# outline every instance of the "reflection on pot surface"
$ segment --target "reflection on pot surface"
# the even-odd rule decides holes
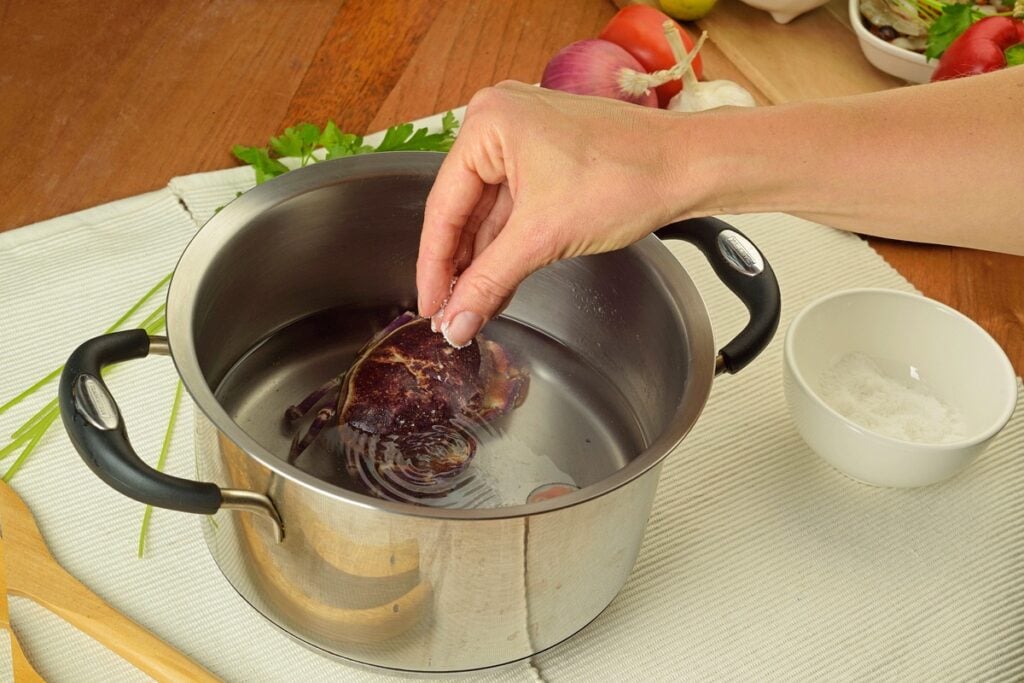
[[[575,631],[611,600],[633,565],[657,478],[642,478],[585,506],[576,506],[562,513],[578,519],[568,527],[560,516],[511,517],[467,524],[396,515],[385,519],[373,510],[340,509],[307,490],[290,485],[259,467],[208,421],[200,417],[197,435],[198,450],[219,456],[200,460],[200,478],[269,493],[288,522],[284,543],[275,543],[272,525],[261,517],[220,512],[202,528],[223,572],[250,604],[308,645],[363,661],[387,664],[418,660],[426,669],[434,659],[471,663],[485,651],[498,661],[508,661],[553,644],[553,634]],[[579,583],[579,566],[587,567],[599,580]],[[571,594],[574,610],[565,610],[554,597]],[[600,535],[602,543],[576,531],[583,527]],[[566,551],[564,557],[550,552],[556,547]]]
[[[395,360],[398,350],[380,341],[397,330],[411,330],[409,321],[399,316],[388,329],[388,310],[335,309],[301,320],[262,342],[227,374],[216,395],[235,420],[273,451],[318,478],[360,493],[436,507],[494,507],[522,505],[536,488],[555,483],[577,488],[607,477],[646,446],[638,421],[623,397],[603,374],[563,345],[528,326],[503,317],[490,323],[484,330],[483,342],[458,351],[470,356],[473,379],[483,375],[480,385],[453,397],[451,390],[465,380],[444,376],[442,404],[440,425],[428,439],[422,436],[431,426],[428,418],[403,435],[387,421],[415,421],[423,405],[399,405],[382,416],[393,397],[388,395],[390,378],[368,367],[364,331],[376,329],[377,359],[412,379],[413,373]],[[368,378],[375,392],[368,396],[343,395],[352,375],[340,376],[325,386],[322,379],[361,362],[365,376],[357,377],[356,392],[365,390],[357,381]],[[429,347],[435,355],[451,349],[440,335],[430,332],[428,321],[416,321],[441,348]],[[291,414],[306,414],[294,423],[283,417],[286,407],[308,394]],[[371,422],[390,427],[375,434],[352,427]],[[291,368],[288,379],[280,377],[281,367]]]
[[[236,529],[232,542],[241,544],[237,556],[244,560],[247,579],[259,588],[259,595],[281,613],[339,641],[366,645],[388,641],[414,627],[430,606],[431,584],[420,575],[418,542],[413,538],[399,538],[388,544],[369,542],[326,527],[323,519],[303,499],[296,499],[286,548],[270,542],[270,530],[264,521],[247,515],[228,518],[222,522]],[[237,447],[213,429],[206,429],[206,439],[215,439],[222,457],[223,479],[254,489],[260,473]],[[287,579],[302,574],[319,577],[317,581],[299,584]],[[217,538],[221,521],[211,524],[210,535]]]

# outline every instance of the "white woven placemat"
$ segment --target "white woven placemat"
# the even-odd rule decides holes
[[[863,487],[835,472],[807,450],[792,426],[781,392],[781,342],[789,319],[813,298],[838,289],[867,286],[913,289],[859,238],[780,214],[729,218],[759,245],[779,275],[784,315],[778,336],[763,356],[737,376],[719,378],[697,427],[666,463],[641,556],[623,592],[600,618],[575,638],[530,660],[475,679],[495,681],[674,680],[1019,680],[1024,674],[1024,415],[1019,413],[984,456],[951,482],[910,491]],[[254,612],[223,579],[204,546],[196,516],[156,510],[145,560],[135,558],[142,506],[108,489],[85,467],[60,429],[54,429],[12,484],[33,511],[55,555],[67,569],[120,610],[229,681],[388,680],[386,676],[346,667],[301,648]],[[253,181],[247,168],[175,178],[166,189],[0,235],[0,402],[58,366],[79,342],[102,331],[171,268],[196,226]],[[50,681],[144,680],[132,666],[30,601],[14,598],[10,616],[32,663]],[[110,376],[137,450],[154,458],[162,440],[176,379],[170,360],[154,358],[127,365]],[[740,328],[747,314],[690,246],[672,245],[705,297],[720,345]],[[191,406],[185,402],[166,469],[181,476],[192,475]],[[7,435],[54,394],[54,386],[0,418],[0,433]],[[0,680],[9,675],[6,648],[0,648]]]

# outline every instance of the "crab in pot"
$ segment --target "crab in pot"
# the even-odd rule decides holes
[[[530,379],[525,369],[514,364],[502,345],[478,335],[476,342],[460,349],[450,346],[441,335],[432,331],[429,321],[407,311],[392,321],[363,348],[350,368],[286,410],[286,420],[291,424],[327,400],[304,432],[295,435],[288,458],[291,463],[315,441],[327,439],[339,450],[351,478],[361,483],[372,494],[389,498],[442,497],[460,485],[458,477],[475,454],[476,442],[467,427],[474,423],[489,422],[523,404]]]

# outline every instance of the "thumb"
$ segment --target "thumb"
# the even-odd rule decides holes
[[[538,248],[531,248],[532,240],[524,236],[543,234],[540,230],[525,231],[517,227],[517,219],[513,217],[486,248],[474,259],[470,265],[458,278],[440,321],[440,328],[446,339],[452,346],[461,347],[467,345],[480,330],[487,321],[499,313],[524,279],[533,272],[552,260],[541,249],[550,250],[552,245],[542,245]]]

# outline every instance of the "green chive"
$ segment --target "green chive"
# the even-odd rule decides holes
[[[164,287],[173,275],[173,273],[165,276],[112,325],[104,333],[110,333],[116,331],[128,320],[153,296]],[[21,393],[0,406],[0,414],[17,405],[24,399],[33,394],[60,374],[65,366],[61,365]]]
[[[54,420],[59,414],[59,409],[54,405],[44,412],[40,418],[32,428],[28,429],[0,451],[0,459],[5,458],[22,444],[34,438],[47,430]]]
[[[31,440],[17,459],[2,477],[4,482],[9,482],[25,462],[34,450],[53,422],[59,414],[59,411],[54,411],[39,428]]]
[[[140,328],[145,329],[155,321],[159,320],[163,320],[163,314],[165,309],[165,305],[161,304],[148,315],[138,326]]]
[[[53,399],[42,408],[36,412],[34,416],[11,435],[13,439],[17,439],[25,434],[33,428],[51,409],[57,405],[57,398]]]
[[[183,385],[180,379],[177,384],[169,418],[168,425],[158,460],[155,469],[162,472],[171,443],[175,423],[182,396]],[[141,560],[144,554],[145,543],[152,511],[152,505],[147,505],[143,515],[138,548],[138,556]]]
[[[162,288],[166,285],[174,273],[170,273],[164,277],[109,328],[107,329],[106,334],[115,331],[121,327],[139,308]]]
[[[62,365],[57,368],[18,395],[11,399],[0,407],[0,414],[12,407],[18,404],[24,399],[31,395],[59,375],[64,366]]]

